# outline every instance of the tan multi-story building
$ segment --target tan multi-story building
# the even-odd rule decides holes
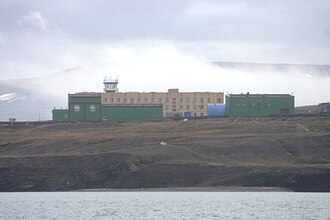
[[[130,106],[139,105],[163,105],[163,116],[166,117],[184,116],[187,113],[191,114],[191,117],[200,117],[207,116],[208,110],[208,104],[213,104],[224,103],[224,94],[221,92],[181,92],[177,89],[169,89],[168,92],[149,92],[145,93],[133,92],[127,92],[123,93],[118,91],[115,81],[112,80],[104,81],[106,93],[101,93],[101,105],[119,105],[121,106],[126,105]]]

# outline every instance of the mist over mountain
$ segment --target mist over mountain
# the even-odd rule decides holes
[[[7,121],[9,117],[14,117],[19,121],[42,120],[51,120],[51,112],[54,107],[61,108],[67,108],[67,97],[68,93],[87,91],[92,92],[102,92],[103,86],[103,80],[105,76],[119,77],[119,91],[124,92],[135,91],[144,92],[164,92],[171,88],[178,88],[182,91],[221,91],[228,93],[293,93],[296,98],[296,106],[320,103],[330,101],[329,87],[330,83],[330,65],[271,64],[228,62],[216,62],[206,63],[200,62],[170,63],[143,63],[139,62],[124,66],[120,63],[95,63],[76,67],[55,73],[32,78],[0,81],[0,121]]]
[[[252,71],[252,72],[257,69],[260,70],[266,70],[264,71],[271,70],[269,71],[288,72],[293,70],[298,71],[299,71],[304,74],[310,74],[316,76],[324,77],[326,78],[330,77],[330,65],[319,65],[297,64],[282,64],[254,63],[232,62],[211,62],[214,64],[224,68],[231,69],[229,68],[235,69],[239,68]]]

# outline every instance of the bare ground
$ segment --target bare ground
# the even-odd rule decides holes
[[[113,123],[109,122],[95,123],[75,123],[35,124],[9,126],[4,124],[0,125],[0,191],[29,191],[70,190],[106,188],[125,189],[153,188],[194,187],[282,187],[296,191],[330,191],[330,117],[294,117],[292,118],[247,118],[233,119],[229,118],[180,121],[153,121]]]

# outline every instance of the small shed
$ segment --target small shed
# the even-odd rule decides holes
[[[52,111],[52,120],[55,121],[62,122],[66,122],[68,121],[68,117],[69,111],[68,109],[55,109],[55,107]]]

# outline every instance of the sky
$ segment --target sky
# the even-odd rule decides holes
[[[0,0],[0,81],[50,75],[71,68],[100,64],[103,68],[95,75],[92,69],[76,74],[84,74],[85,84],[96,76],[107,75],[118,77],[124,90],[162,90],[173,87],[189,90],[213,90],[235,92],[248,91],[296,93],[301,96],[298,100],[300,105],[330,100],[329,94],[317,99],[318,90],[327,94],[327,86],[330,81],[330,74],[323,75],[288,71],[284,73],[267,69],[267,74],[261,71],[227,70],[213,67],[205,62],[225,62],[279,63],[300,64],[330,65],[330,0],[278,0],[274,1],[254,0],[236,0],[232,1],[216,0],[168,0],[164,1],[156,0],[85,0],[75,1],[61,0],[55,1],[33,0]],[[316,94],[311,97],[304,99],[309,94]],[[216,85],[215,81],[220,79],[221,83]],[[283,85],[282,81],[290,81]],[[308,87],[308,92],[303,92]],[[101,84],[99,90],[103,90]]]

